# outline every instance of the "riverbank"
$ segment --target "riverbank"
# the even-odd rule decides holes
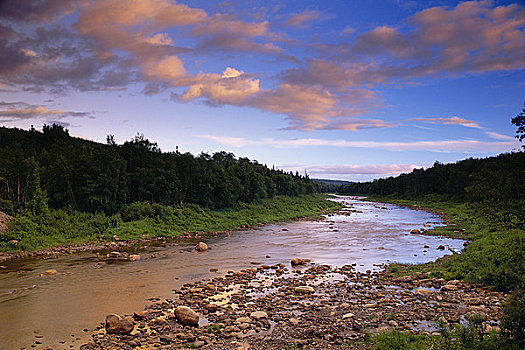
[[[484,336],[487,345],[490,331],[498,331],[497,321],[505,295],[481,286],[455,281],[431,278],[426,274],[393,278],[383,273],[359,273],[348,265],[338,268],[308,263],[304,265],[262,265],[236,272],[232,271],[225,276],[186,284],[174,291],[173,299],[157,300],[147,308],[126,316],[117,328],[105,328],[103,323],[94,330],[91,341],[80,348],[85,350],[150,348],[259,349],[372,349],[375,343],[383,341],[386,335],[395,337],[398,333],[410,342],[441,349],[451,345],[443,335],[446,330],[453,334],[451,329],[465,320],[471,320],[471,328],[463,327],[464,335],[471,331],[473,338],[451,340],[458,346],[476,345],[479,329]],[[187,314],[198,319],[189,320],[181,315],[181,306],[192,309]],[[440,332],[438,322],[443,327]]]
[[[63,210],[52,211],[48,214],[38,216],[27,213],[21,215],[12,221],[8,230],[0,235],[0,261],[13,258],[67,254],[75,252],[105,249],[113,247],[125,248],[130,245],[180,237],[188,238],[215,235],[229,231],[264,225],[269,223],[309,218],[320,218],[322,214],[341,209],[341,204],[327,200],[325,195],[307,195],[299,197],[281,196],[248,204],[243,203],[237,204],[232,208],[218,211],[205,209],[195,205],[167,206],[145,203],[135,203],[125,208],[115,215],[109,216],[99,213],[94,214]]]
[[[434,228],[420,233],[425,234],[467,239],[469,243],[461,254],[457,254],[435,262],[416,267],[408,265],[393,264],[388,267],[388,271],[398,274],[405,274],[417,270],[421,270],[432,273],[433,276],[448,279],[458,279],[473,283],[480,283],[504,291],[521,290],[525,289],[525,236],[523,203],[470,203],[462,201],[438,200],[431,196],[412,199],[389,197],[369,196],[366,200],[395,204],[430,211],[441,216],[447,226]]]

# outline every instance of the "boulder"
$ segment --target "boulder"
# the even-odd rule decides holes
[[[144,319],[146,316],[147,318],[148,312],[144,310],[145,311],[134,312],[134,313],[133,317],[138,320]]]
[[[114,259],[118,259],[123,257],[123,256],[120,252],[114,251],[112,252],[111,252],[106,256],[109,258]]]
[[[413,229],[409,232],[412,234],[419,234],[421,233],[419,229]]]
[[[141,259],[141,256],[138,254],[131,254],[133,255],[129,255],[128,260],[132,261],[136,261]]]
[[[109,334],[122,334],[120,335],[130,334],[134,328],[134,324],[132,320],[128,319],[116,314],[111,314],[106,316],[105,325],[106,332]]]
[[[196,250],[200,252],[202,252],[208,250],[208,248],[207,244],[203,242],[200,242],[196,245],[195,250]]]
[[[255,311],[250,314],[250,317],[258,320],[261,319],[267,319],[268,317],[267,313],[263,311]]]
[[[459,288],[455,285],[451,284],[447,284],[441,287],[441,291],[457,291],[458,289]]]
[[[185,306],[178,306],[174,311],[175,315],[180,324],[186,325],[197,326],[199,321],[199,317],[197,313],[190,308]]]
[[[46,276],[55,275],[57,274],[57,270],[53,269],[48,269],[50,270],[47,270],[43,273],[40,275]]]
[[[292,259],[291,260],[291,265],[294,266],[302,265],[306,264],[306,261],[302,259],[298,258],[294,258]]]
[[[316,290],[312,287],[308,286],[297,286],[299,287],[294,287],[294,291],[297,293],[304,294],[310,293],[314,293],[315,291]]]
[[[439,250],[444,250],[445,248],[445,246],[444,245],[440,245],[436,248]]]

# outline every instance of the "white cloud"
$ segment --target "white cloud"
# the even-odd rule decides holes
[[[265,138],[258,140],[251,140],[239,137],[226,137],[201,134],[195,136],[232,147],[261,146],[269,146],[277,148],[325,147],[360,148],[382,149],[393,151],[424,151],[448,153],[448,152],[471,153],[497,153],[510,151],[520,147],[520,143],[516,140],[500,141],[489,142],[476,140],[452,140],[430,141],[398,142],[363,141],[331,140],[312,138],[303,138],[283,140],[279,140],[272,138]]]

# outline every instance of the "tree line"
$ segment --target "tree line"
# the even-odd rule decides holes
[[[132,202],[146,202],[173,205],[191,203],[214,209],[229,207],[238,202],[250,202],[279,195],[298,196],[316,192],[316,186],[307,176],[275,169],[246,158],[236,158],[233,153],[219,152],[212,154],[202,153],[195,157],[192,153],[162,152],[158,145],[140,134],[118,146],[112,135],[108,135],[106,145],[70,136],[68,130],[58,124],[44,125],[42,131],[0,127],[0,209],[12,213],[26,208],[38,214],[47,210],[48,206],[55,209],[70,208],[80,211],[114,213]]]
[[[338,192],[346,194],[362,195],[399,196],[409,198],[415,198],[427,195],[440,195],[443,200],[454,199],[475,202],[497,202],[501,201],[512,202],[525,200],[525,152],[503,153],[497,156],[481,159],[471,158],[449,164],[443,164],[436,161],[433,166],[427,169],[415,169],[410,173],[388,178],[374,180],[369,182],[353,183],[341,186]]]

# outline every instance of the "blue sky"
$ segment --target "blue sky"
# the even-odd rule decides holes
[[[45,1],[3,1],[0,6],[0,125],[27,128],[57,122],[65,125],[73,135],[104,142],[107,134],[113,134],[118,143],[132,138],[138,132],[157,142],[163,151],[213,152],[224,150],[288,170],[307,171],[312,177],[354,180],[364,180],[393,175],[432,165],[434,161],[453,162],[470,157],[483,157],[520,149],[510,121],[521,110],[525,95],[525,8],[522,2],[500,1],[322,1],[208,1],[132,0],[78,1],[54,0]]]

